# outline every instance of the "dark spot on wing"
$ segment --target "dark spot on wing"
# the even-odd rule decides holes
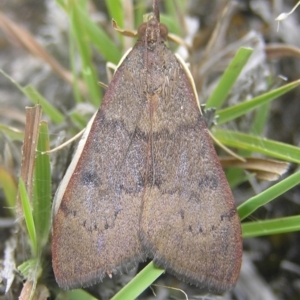
[[[100,185],[101,183],[101,182],[100,178],[96,172],[92,171],[86,171],[82,173],[81,177],[81,181],[83,185],[88,186],[96,187]]]
[[[197,228],[199,233],[202,233],[203,232],[202,228],[200,224],[199,223]]]
[[[218,186],[218,180],[216,176],[212,175],[213,176],[205,175],[204,177],[199,180],[199,187],[200,189],[205,188],[212,190],[216,190],[216,189]]]
[[[68,208],[64,201],[62,201],[59,209],[62,211],[65,216],[71,215],[75,217],[77,213],[77,211],[76,210],[72,210]]]
[[[184,219],[184,211],[181,209],[179,212],[179,213],[181,217],[181,219]]]
[[[221,220],[222,222],[225,218],[229,218],[228,219],[229,222],[230,220],[236,213],[236,209],[234,209],[236,208],[232,209],[228,212],[224,214],[221,215],[220,218],[221,216]]]
[[[115,219],[121,211],[121,209],[116,209],[114,212],[114,213]]]
[[[145,181],[144,176],[143,177],[140,173],[135,175],[135,180],[133,181],[128,181],[124,183],[126,184],[121,184],[116,187],[116,189],[120,194],[123,190],[124,191],[128,194],[133,194],[141,192],[145,185]]]

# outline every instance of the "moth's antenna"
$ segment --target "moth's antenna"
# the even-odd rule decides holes
[[[158,4],[159,0],[153,0],[153,12],[157,20],[160,21],[160,17]]]

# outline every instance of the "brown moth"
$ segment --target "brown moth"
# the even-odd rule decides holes
[[[200,286],[207,286],[210,290],[221,291],[233,288],[239,276],[242,252],[241,226],[231,191],[213,146],[199,107],[192,77],[184,63],[169,50],[165,44],[168,32],[167,26],[160,24],[157,2],[153,1],[154,16],[139,27],[136,44],[117,69],[103,99],[101,107],[88,124],[74,157],[55,196],[53,236],[52,247],[54,273],[59,286],[66,289],[89,286],[102,280],[105,275],[128,271],[146,258],[153,258],[154,263],[186,282]]]

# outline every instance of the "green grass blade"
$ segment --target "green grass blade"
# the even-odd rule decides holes
[[[80,103],[83,102],[83,101],[79,85],[80,79],[77,69],[77,61],[78,59],[76,49],[76,42],[72,35],[72,31],[70,29],[69,34],[69,38],[67,42],[68,42],[69,46],[69,52],[70,62],[72,73],[73,80],[72,87],[73,93],[76,103]],[[64,2],[67,2],[63,0],[55,0],[56,2],[65,12],[68,16],[69,12],[68,5]]]
[[[7,124],[4,124],[0,123],[0,131],[4,132],[9,138],[9,139],[13,141],[14,140],[23,141],[24,137],[24,132],[22,132],[19,130],[6,125]]]
[[[238,212],[241,220],[245,219],[248,216],[255,211],[260,207],[263,206],[284,193],[295,186],[299,184],[300,184],[300,172],[298,172],[293,174],[259,194],[249,199],[238,207]]]
[[[124,28],[125,20],[125,14],[124,9],[125,9],[124,5],[124,1],[120,0],[116,0],[112,1],[111,0],[107,0],[105,1],[110,18],[115,20],[120,28]],[[97,48],[101,54],[103,50],[104,47],[106,52],[110,56],[105,59],[108,61],[112,62],[116,64],[120,59],[120,58],[119,54],[122,55],[120,54],[122,53],[118,53],[118,57],[111,57],[111,54],[109,50],[106,46],[107,45],[103,45],[103,41],[102,41]],[[120,41],[122,46],[122,50],[124,46],[124,36],[118,33],[118,37]],[[115,44],[113,48],[117,48]],[[108,51],[106,51],[107,48]],[[111,43],[111,38],[110,41]]]
[[[241,116],[254,109],[275,99],[291,90],[300,85],[300,80],[292,82],[272,91],[263,94],[248,101],[245,101],[222,110],[217,111],[218,117],[218,124],[222,124],[232,120]]]
[[[31,243],[33,256],[37,256],[37,242],[36,231],[33,216],[29,198],[26,189],[24,182],[20,177],[19,182],[19,192],[22,206],[24,214],[25,221],[29,236]]]
[[[41,122],[40,126],[38,143],[37,146],[37,152],[35,162],[34,185],[33,210],[33,214],[35,225],[37,230],[37,234],[38,246],[40,250],[47,244],[50,229],[51,213],[51,181],[50,162],[49,155],[43,155],[42,152],[49,150],[49,144],[48,127],[46,122]]]
[[[33,268],[34,269],[36,265],[36,258],[32,258],[34,259],[30,259],[24,262],[20,265],[19,264],[18,269],[22,274],[25,278],[31,278],[31,273]]]
[[[121,0],[115,0],[113,1],[109,0],[105,0],[106,4],[110,17],[116,21],[119,27],[124,28],[124,14],[122,2]]]
[[[60,6],[61,6],[62,9],[66,11],[67,9],[67,7],[66,0],[56,0],[56,3]]]
[[[73,300],[83,300],[81,299],[88,300],[96,300],[98,299],[92,296],[92,295],[81,289],[74,289],[76,290],[69,291],[67,292],[68,298],[66,299]]]
[[[63,122],[64,120],[64,116],[41,95],[34,87],[30,85],[25,87],[24,88],[11,77],[6,73],[2,70],[0,70],[0,72],[14,84],[24,95],[28,97],[30,101],[31,101],[35,104],[40,104],[42,107],[45,113],[50,117],[53,122],[59,124]]]
[[[300,163],[300,148],[295,146],[271,140],[265,139],[265,138],[238,132],[220,129],[216,127],[212,129],[215,138],[225,145],[230,146],[235,148],[244,149],[249,151],[261,153],[269,156],[281,159],[287,161],[291,162]]]
[[[295,216],[268,220],[242,223],[243,238],[246,238],[262,236],[276,234],[288,233],[296,231],[300,231],[300,216],[299,215]]]
[[[40,264],[40,259],[39,257],[35,257],[24,262],[20,265],[19,264],[18,269],[26,279],[27,279],[34,282],[36,286],[36,284],[38,279],[42,273],[41,262]]]
[[[165,1],[164,5],[166,10],[165,14],[161,14],[160,18],[162,23],[166,25],[171,33],[180,36],[184,35],[183,34],[183,30],[181,22],[178,21],[179,16],[178,15],[179,12],[183,18],[184,14],[185,15],[187,3],[186,2],[181,0],[182,1],[176,1],[176,5],[171,1]]]
[[[76,49],[76,42],[74,38],[69,38],[69,52],[70,62],[72,73],[73,78],[72,87],[73,93],[75,100],[76,103],[79,103],[84,102],[83,96],[81,93],[79,84],[80,80],[79,73],[78,75],[77,68],[77,63],[78,59]],[[69,31],[69,37],[73,36],[72,35],[72,31],[70,29]]]
[[[77,127],[81,130],[86,127],[87,124],[89,120],[87,120],[87,117],[83,115],[76,111],[72,111],[69,116],[73,123]]]
[[[81,7],[78,3],[80,1],[70,1],[70,4],[66,10],[66,12],[70,17],[71,22],[73,29],[74,36],[76,36],[76,40],[80,42],[79,46],[87,49],[90,48],[89,43],[92,43],[102,55],[106,61],[110,61],[117,64],[122,55],[121,50],[117,47],[115,42],[106,33],[106,31],[101,28],[96,24],[92,20],[89,16],[86,9]],[[109,1],[113,3],[116,1]],[[80,31],[76,31],[78,28]],[[84,35],[80,36],[80,34],[84,34]],[[76,34],[79,34],[77,37]]]
[[[217,108],[221,107],[231,89],[240,73],[247,62],[249,58],[253,51],[253,49],[244,47],[239,49],[235,56],[225,71],[220,80],[217,86],[214,90],[212,94],[209,98],[206,103],[206,108],[214,107]]]
[[[115,63],[113,64],[117,64],[122,56],[122,54],[121,50],[117,47],[115,42],[110,37],[106,35],[105,31],[90,20],[87,16],[83,15],[81,17],[88,23],[85,23],[86,29],[89,36],[89,38],[98,51],[99,51],[106,61],[109,61]]]
[[[5,198],[5,203],[6,203],[2,209],[3,210],[8,210],[8,211],[10,215],[14,215],[14,209],[16,204],[17,194],[17,184],[13,175],[11,171],[2,166],[0,166],[0,187],[2,187]]]
[[[135,26],[136,30],[138,26],[143,23],[143,15],[147,14],[145,2],[144,0],[137,0],[136,3],[134,13],[135,22]]]
[[[159,268],[155,266],[153,262],[151,262],[141,271],[125,286],[111,299],[113,300],[134,299],[136,298],[147,288],[164,272],[164,269]]]
[[[233,189],[239,185],[245,182],[249,181],[250,178],[255,176],[255,174],[248,174],[244,172],[245,171],[239,168],[231,168],[227,170],[226,171],[226,177],[229,183],[231,189]]]
[[[53,122],[56,124],[61,124],[65,119],[64,115],[61,113],[51,104],[33,87],[33,86],[29,85],[23,88],[23,90],[24,94],[35,104],[40,104],[43,110],[43,111],[51,120]]]
[[[252,123],[250,132],[256,135],[261,135],[263,132],[267,123],[268,118],[270,109],[270,104],[268,103],[258,106],[260,107],[257,109],[253,120]]]
[[[101,98],[100,94],[100,90],[97,83],[98,82],[98,78],[93,64],[90,43],[90,41],[87,30],[87,23],[83,20],[87,19],[88,24],[92,21],[86,17],[85,10],[85,5],[79,2],[83,1],[69,1],[70,13],[70,18],[71,22],[72,36],[76,40],[76,44],[80,55],[82,67],[81,68],[84,81],[88,89],[89,93],[89,99],[97,108],[100,104],[100,100]]]

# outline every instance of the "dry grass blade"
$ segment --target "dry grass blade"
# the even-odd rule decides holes
[[[219,16],[212,32],[211,36],[206,45],[205,50],[199,62],[193,66],[192,72],[197,90],[201,88],[206,77],[210,70],[210,65],[214,65],[219,58],[216,54],[220,51],[218,50],[223,48],[225,38],[225,34],[229,23],[230,17],[234,11],[235,5],[232,1],[225,1],[220,10]],[[199,69],[201,72],[201,76],[197,75]]]
[[[285,57],[295,57],[299,58],[300,56],[300,49],[296,47],[288,45],[282,44],[270,44],[265,47],[265,51],[268,57],[274,59]]]
[[[242,168],[255,173],[257,178],[263,180],[272,181],[276,180],[288,170],[289,164],[281,161],[262,158],[253,158],[249,157],[243,162],[235,158],[229,157],[220,158],[221,163],[223,167],[231,167]]]
[[[53,149],[43,152],[41,153],[44,154],[48,154],[53,153],[59,150],[64,148],[64,147],[68,145],[82,136],[85,130],[84,128],[83,130],[82,130],[70,139],[67,141],[63,143],[57,147],[56,147]]]
[[[212,139],[216,145],[217,145],[227,153],[233,157],[233,159],[239,161],[244,162],[246,161],[245,158],[237,154],[231,150],[223,144],[220,142],[219,141],[219,140],[215,138],[213,134],[209,131],[209,134]]]
[[[38,57],[49,65],[62,79],[71,84],[72,84],[73,80],[73,75],[69,71],[65,69],[38,43],[30,33],[11,20],[6,17],[5,15],[0,12],[0,26],[7,35],[17,42],[29,52],[34,56]],[[87,93],[85,85],[81,82],[79,82],[81,91],[84,95]]]
[[[29,280],[27,280],[24,284],[23,288],[19,297],[20,300],[40,300],[47,299],[51,296],[50,295],[49,291],[45,285],[40,285],[36,286],[36,284]]]
[[[156,284],[152,284],[152,286],[160,287],[165,288],[172,290],[175,290],[181,292],[183,294],[184,294],[186,300],[189,300],[188,295],[184,292],[185,291],[181,289],[168,286]],[[154,292],[154,290],[152,290],[155,296],[156,296]]]
[[[219,17],[218,21],[215,26],[214,30],[208,43],[206,47],[204,56],[203,57],[204,62],[205,60],[205,59],[211,55],[211,52],[214,52],[215,49],[218,45],[220,41],[219,40],[224,37],[224,31],[225,29],[224,22],[228,23],[228,21],[230,14],[228,13],[231,8],[230,5],[231,5],[228,1],[224,6]]]
[[[98,82],[98,85],[103,88],[106,89],[108,88],[108,85],[102,82]]]
[[[33,283],[34,282],[30,281],[27,280],[24,284],[20,295],[19,298],[21,300],[29,300],[32,296],[32,291],[34,290]]]
[[[25,184],[28,195],[31,197],[33,190],[33,182],[34,166],[36,151],[36,146],[38,138],[39,129],[39,125],[41,120],[42,112],[40,104],[32,108],[26,107],[26,123],[25,128],[24,141],[22,151],[22,157],[21,172],[20,176]],[[18,195],[17,206],[17,216],[21,217],[23,216],[22,211],[22,207],[21,202]]]
[[[15,121],[20,123],[25,124],[26,119],[25,118],[24,113],[21,112],[13,108],[7,107],[8,108],[2,107],[1,106],[0,115],[1,119],[7,118],[9,115],[9,120],[11,121]]]

